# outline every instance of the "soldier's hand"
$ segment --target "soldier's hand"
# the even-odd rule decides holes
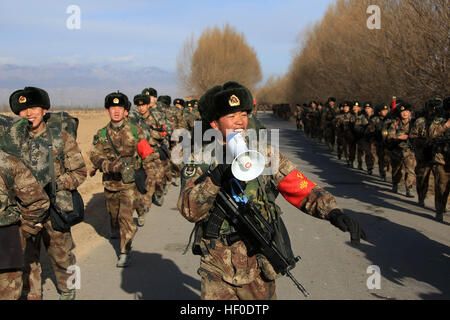
[[[96,168],[92,168],[90,172],[89,171],[89,176],[92,177],[96,174],[97,169]]]
[[[122,160],[120,158],[113,161],[109,161],[107,160],[103,161],[102,166],[102,172],[107,173],[121,173],[125,167],[125,166]]]
[[[329,221],[336,227],[340,229],[341,231],[345,232],[349,232],[351,236],[351,243],[356,244],[360,244],[360,239],[367,240],[366,235],[364,231],[356,220],[345,214],[339,210],[335,209],[330,212],[328,216]]]
[[[227,178],[225,177],[230,177],[232,176],[231,169],[231,164],[219,164],[218,166],[213,169],[209,175],[213,183],[217,186],[221,186],[223,181]]]

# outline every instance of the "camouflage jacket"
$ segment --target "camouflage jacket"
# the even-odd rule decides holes
[[[128,164],[134,167],[134,169],[138,169],[140,165],[140,156],[138,152],[138,143],[146,139],[145,135],[142,129],[137,126],[133,126],[126,118],[120,126],[114,126],[111,122],[104,128],[98,131],[93,140],[93,147],[90,153],[90,159],[94,168],[103,172],[103,184],[105,188],[111,191],[118,191],[129,188],[133,188],[136,184],[132,183],[122,183],[121,166],[119,159],[124,160]],[[154,150],[151,154],[142,159],[142,166],[147,171],[147,177],[156,164],[154,160],[159,159],[159,153]],[[120,154],[120,157],[114,152],[111,142]],[[105,135],[105,130],[110,135],[111,143]]]
[[[412,149],[412,145],[409,138],[406,140],[398,140],[397,137],[405,134],[409,136],[411,127],[411,123],[409,120],[406,124],[401,121],[397,119],[391,122],[388,128],[388,131],[386,139],[387,144],[391,146],[390,149],[400,152]]]
[[[21,160],[0,150],[0,226],[5,226],[17,223],[20,219],[24,225],[25,223],[26,231],[32,234],[36,234],[36,224],[43,222],[45,220],[47,211],[49,207],[49,198],[30,170],[25,165]]]
[[[330,194],[309,180],[294,167],[296,166],[279,152],[279,166],[277,171],[271,175],[263,175],[260,180],[256,179],[245,183],[240,183],[243,191],[235,188],[236,194],[242,198],[244,193],[248,199],[269,223],[272,219],[276,219],[280,212],[275,203],[276,194],[280,193],[292,204],[305,213],[321,219],[327,219],[329,212],[334,209],[338,209],[335,198]],[[253,281],[259,273],[256,256],[249,257],[244,243],[240,241],[228,246],[222,241],[215,241],[203,237],[200,246],[203,252],[208,254],[202,254],[200,269],[217,274],[225,281],[234,285],[241,285]],[[195,186],[195,182],[211,166],[207,163],[197,164],[191,164],[184,165],[182,172],[182,186],[177,205],[180,212],[188,221],[196,223],[208,221],[209,216],[214,208],[216,195],[220,189],[230,194],[230,183],[225,182],[221,187],[215,185],[209,177]],[[220,229],[220,236],[234,232],[233,226],[225,218]],[[267,158],[271,158],[271,150],[270,145],[267,149]]]
[[[145,119],[138,111],[132,111],[129,116],[129,120],[134,123],[141,128],[145,136],[145,137],[152,147],[157,147],[161,145],[166,139],[167,134],[163,128],[156,126],[156,122],[154,118],[151,113]]]
[[[409,137],[412,142],[414,147],[415,155],[417,162],[427,162],[431,160],[431,146],[429,143],[428,134],[429,122],[425,117],[421,117],[416,119],[410,131]]]
[[[385,121],[385,116],[384,118],[378,115],[377,115],[370,117],[369,122],[365,130],[365,134],[369,139],[373,139],[378,143],[382,143],[382,133],[383,125]]]
[[[450,129],[446,128],[445,125],[447,119],[438,116],[434,118],[429,128],[429,136],[431,139],[446,136],[450,136]],[[449,143],[444,144],[434,145],[432,150],[433,154],[433,162],[443,165],[448,165],[450,158],[450,150]]]

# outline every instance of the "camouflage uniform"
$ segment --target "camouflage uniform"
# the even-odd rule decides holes
[[[426,117],[421,117],[416,119],[410,133],[410,138],[414,145],[414,151],[417,164],[415,169],[416,179],[416,186],[418,197],[419,204],[423,206],[426,196],[428,190],[429,182],[430,175],[432,171],[431,154],[431,148],[428,143],[428,128],[430,124]]]
[[[119,126],[114,126],[111,122],[104,128],[98,131],[93,140],[93,147],[90,154],[90,159],[93,164],[94,168],[101,170],[103,173],[103,183],[107,210],[110,215],[111,229],[113,233],[120,230],[120,248],[121,254],[129,254],[134,236],[137,231],[137,227],[133,219],[133,212],[136,206],[137,192],[136,186],[134,182],[128,183],[124,183],[122,174],[124,169],[123,161],[125,161],[136,170],[139,168],[140,156],[138,152],[138,144],[144,140],[147,141],[143,130],[125,118]],[[158,169],[155,160],[159,159],[159,152],[153,152],[142,160],[142,165],[147,175],[147,181],[146,186],[151,180],[153,186],[154,173],[161,170]],[[111,142],[117,150],[120,154],[120,157],[115,153],[111,145]],[[109,135],[111,141],[104,135],[106,131]]]
[[[376,154],[377,154],[379,170],[380,177],[386,180],[386,173],[389,168],[389,159],[388,152],[383,141],[382,135],[382,131],[383,125],[387,117],[382,118],[380,115],[376,115],[370,118],[369,123],[367,127],[366,134],[369,138],[371,140],[375,142]]]
[[[351,156],[354,160],[356,154],[357,157],[358,165],[358,169],[362,170],[362,166],[364,153],[364,138],[363,136],[365,127],[368,123],[368,121],[364,114],[360,112],[359,114],[352,114],[351,122],[353,129],[355,140],[351,145],[350,150]],[[373,158],[372,163],[366,164],[367,168],[371,164],[373,169]]]
[[[412,188],[416,178],[415,171],[416,162],[414,152],[413,152],[411,143],[409,139],[405,140],[398,140],[397,137],[403,134],[409,135],[411,123],[410,122],[404,123],[400,120],[396,120],[391,123],[388,129],[388,132],[386,140],[390,148],[390,154],[392,169],[392,181],[394,186],[393,191],[397,191],[397,186],[400,182],[402,178],[402,170],[404,167],[405,173],[405,186],[408,194]]]
[[[47,186],[51,181],[50,167],[49,139],[51,139],[54,163],[53,163],[56,181],[56,203],[64,212],[73,210],[71,190],[75,190],[86,179],[87,171],[82,154],[74,138],[65,129],[55,136],[55,130],[50,130],[47,125],[41,132],[36,134],[28,131],[28,139],[24,140],[19,132],[23,129],[21,122],[17,122],[11,129],[12,144],[18,147],[21,158],[30,169],[42,187]],[[66,232],[55,231],[49,218],[43,222],[43,228],[36,237],[27,239],[25,251],[24,288],[22,295],[28,299],[41,299],[42,295],[41,270],[40,262],[41,240],[42,239],[55,273],[58,288],[63,294],[72,291],[67,288],[67,281],[70,276],[66,269],[75,264],[75,257],[72,252],[73,246],[73,241],[70,229]]]
[[[442,222],[444,213],[445,213],[450,189],[450,157],[449,142],[433,146],[433,171],[435,178],[435,199],[436,219]],[[430,138],[445,137],[450,137],[450,130],[444,125],[448,121],[448,117],[437,116],[430,125],[429,132]]]
[[[343,122],[343,118],[344,114],[343,112],[339,112],[333,121],[333,126],[335,131],[336,139],[336,146],[338,159],[340,160],[344,151],[344,134],[343,127],[342,129],[341,125]]]
[[[323,117],[325,124],[325,135],[324,133],[325,140],[330,150],[330,151],[334,150],[335,140],[335,125],[336,111],[334,107],[328,106],[323,113]]]
[[[346,113],[342,113],[338,119],[336,124],[338,131],[338,135],[343,141],[343,152],[349,166],[352,166],[355,159],[355,154],[352,148],[353,145],[355,145],[355,139],[352,127],[352,125],[354,118],[350,111]],[[339,150],[338,151],[338,155],[340,155]]]
[[[233,226],[225,219],[220,227],[220,235],[216,240],[203,236],[199,242],[201,253],[201,260],[198,272],[202,279],[201,299],[276,299],[275,288],[275,283],[273,275],[263,274],[261,267],[268,261],[261,258],[256,255],[249,257],[244,242],[240,240],[232,243],[225,237],[234,231]],[[338,208],[333,196],[309,180],[296,170],[295,165],[279,153],[279,170],[272,175],[262,176],[243,185],[244,193],[266,220],[271,221],[276,217],[279,209],[272,198],[271,202],[268,195],[273,182],[280,189],[281,182],[288,176],[296,181],[296,185],[300,186],[298,199],[296,196],[296,205],[301,211],[321,219],[326,219],[330,211]],[[215,198],[220,188],[229,194],[229,183],[227,182],[220,187],[215,185],[209,177],[195,186],[195,182],[210,166],[206,163],[200,164],[186,164],[182,172],[182,188],[178,202],[178,208],[181,214],[189,221],[194,223],[200,228],[206,224],[215,202]],[[267,149],[267,158],[271,157],[271,150],[270,145]],[[290,195],[280,190],[287,200]],[[268,192],[263,192],[262,188]]]
[[[0,237],[3,241],[9,238],[7,257],[2,255],[6,253],[0,250],[0,300],[15,300],[20,298],[23,284],[22,275],[22,269],[24,261],[23,256],[23,250],[27,238],[36,236],[42,228],[42,223],[46,218],[46,214],[49,207],[49,200],[47,195],[44,191],[31,172],[24,164],[21,160],[0,150]],[[19,264],[15,261],[17,259],[21,260]],[[3,237],[8,234],[11,235],[8,237]]]

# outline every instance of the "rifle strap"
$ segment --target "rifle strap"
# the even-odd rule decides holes
[[[105,131],[106,132],[106,136],[108,140],[108,141],[111,146],[113,150],[116,155],[116,157],[117,155],[120,159],[121,155],[117,149],[116,148],[112,141],[112,140],[108,132],[107,127]]]

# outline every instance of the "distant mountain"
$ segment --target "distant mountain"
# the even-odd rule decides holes
[[[84,106],[91,105],[103,105],[104,96],[113,91],[119,90],[125,93],[131,99],[145,87],[154,87],[161,94],[171,95],[174,99],[177,92],[175,81],[175,74],[156,67],[129,67],[109,65],[74,65],[58,63],[39,66],[21,66],[9,64],[0,65],[0,105],[8,103],[9,95],[15,90],[28,86],[36,86],[45,89],[49,92],[52,105]]]

